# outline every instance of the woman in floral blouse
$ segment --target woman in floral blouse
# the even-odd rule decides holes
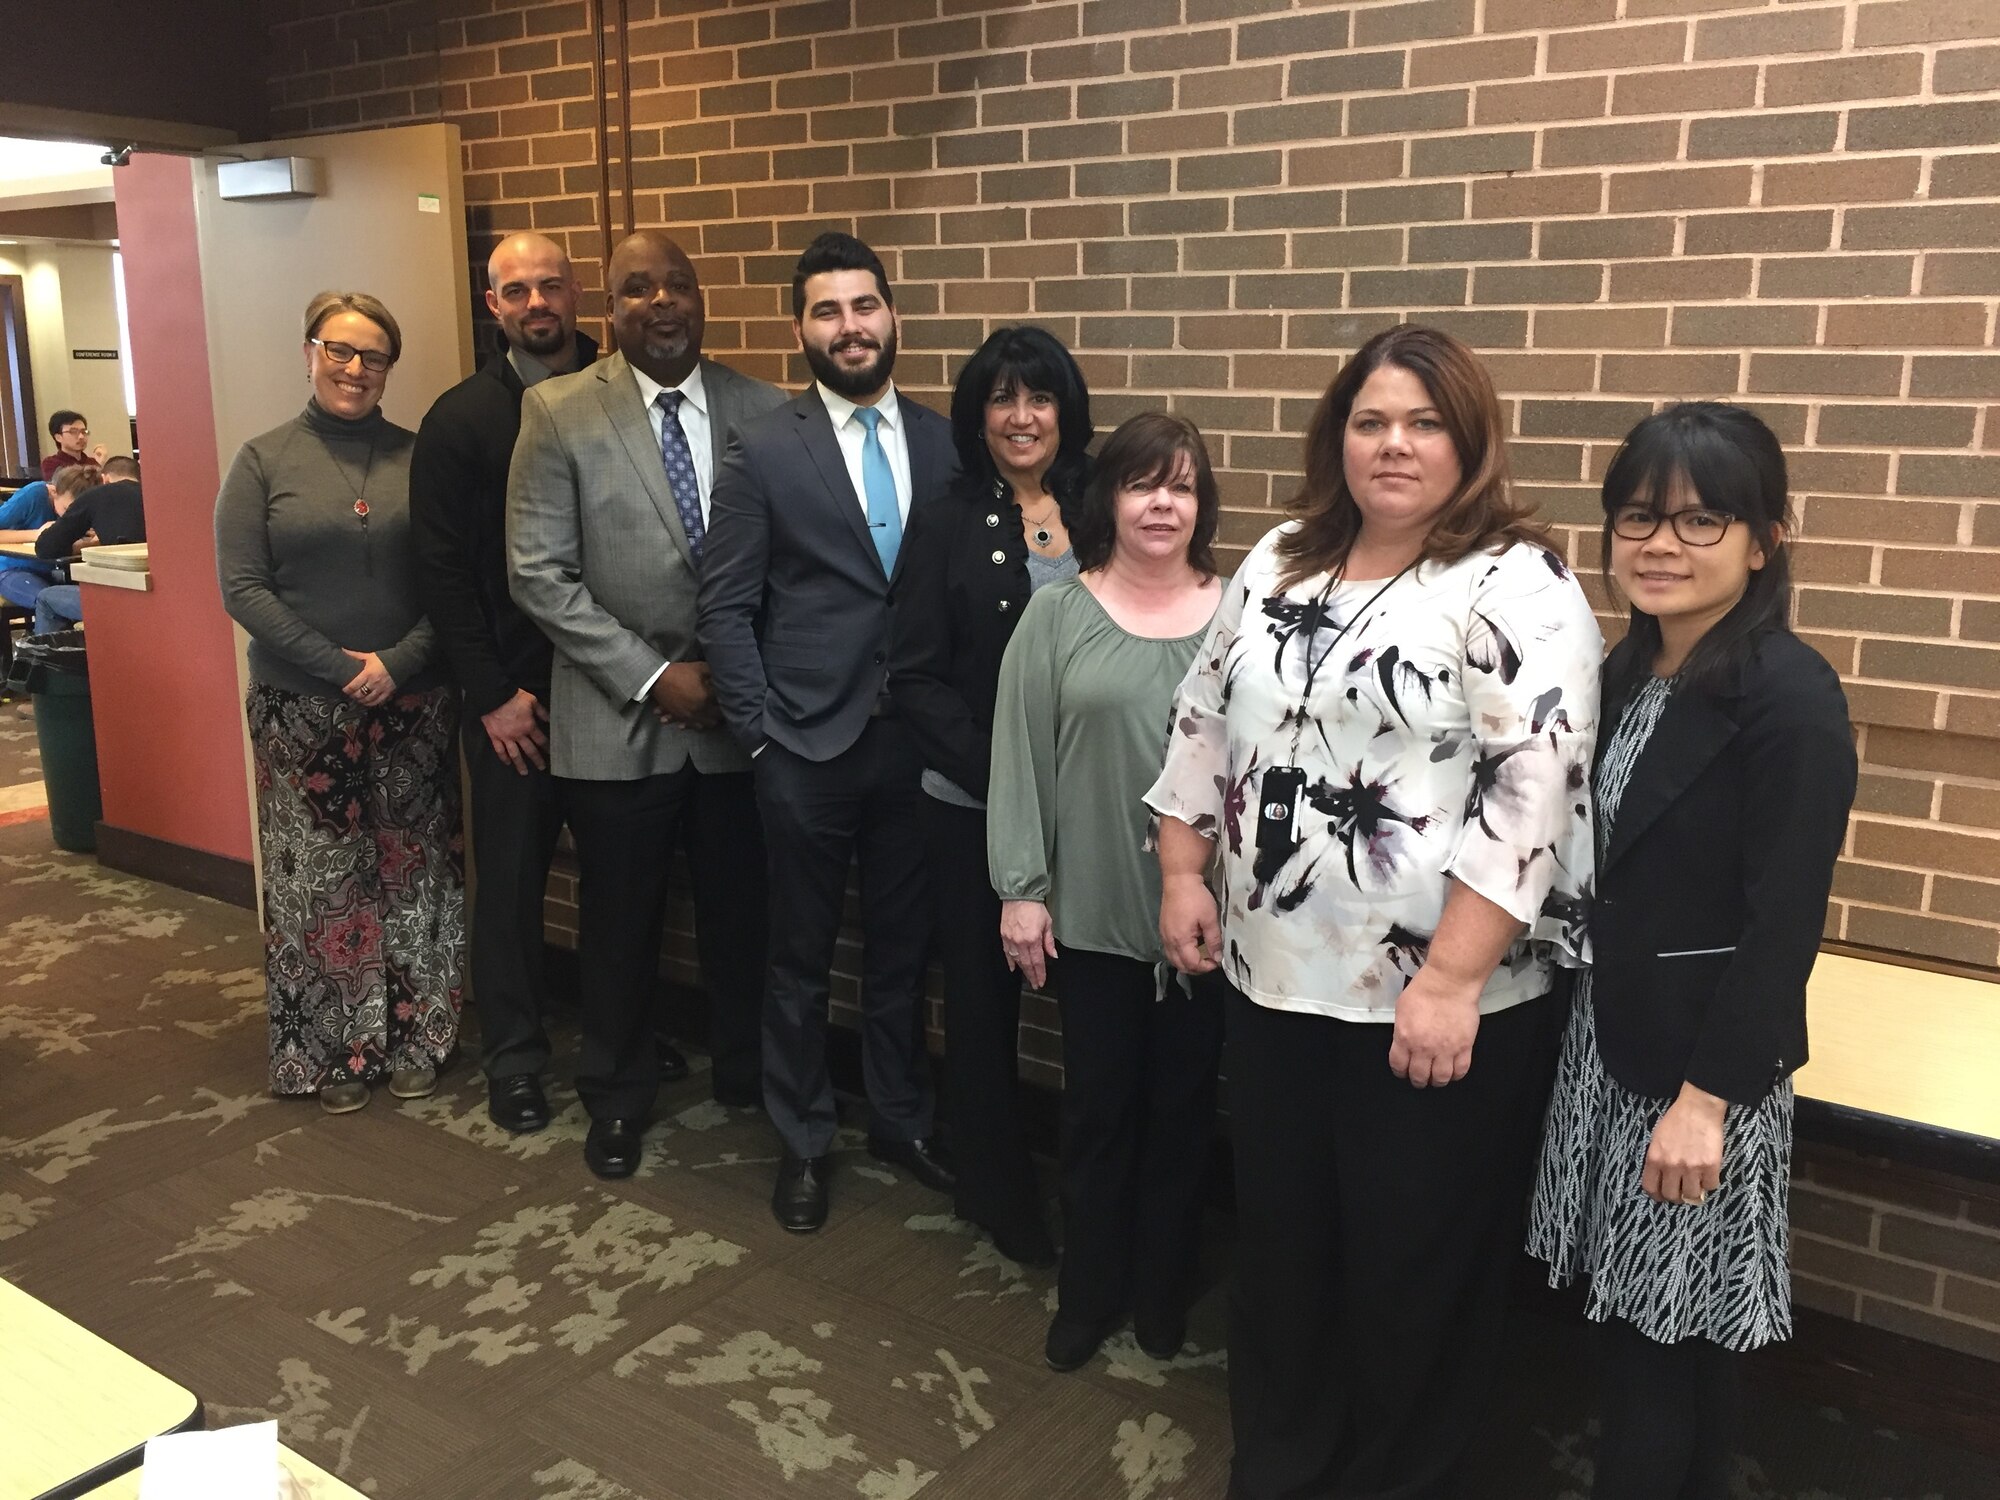
[[[1306,439],[1306,477],[1293,520],[1260,540],[1236,576],[1178,695],[1166,766],[1146,799],[1160,816],[1161,933],[1169,959],[1188,973],[1220,968],[1228,980],[1229,1090],[1240,1236],[1229,1326],[1235,1496],[1248,1500],[1328,1495],[1426,1497],[1449,1489],[1491,1375],[1561,1011],[1551,993],[1558,949],[1572,953],[1593,869],[1588,780],[1595,733],[1601,637],[1579,585],[1508,490],[1502,418],[1490,380],[1469,350],[1443,333],[1403,324],[1364,344],[1322,397]]]

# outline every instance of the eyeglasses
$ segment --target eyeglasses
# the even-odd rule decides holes
[[[1634,505],[1622,507],[1613,513],[1611,528],[1615,536],[1630,541],[1645,541],[1654,535],[1663,521],[1669,522],[1674,534],[1683,544],[1694,547],[1712,546],[1720,542],[1736,517],[1729,513],[1699,507],[1683,509],[1667,515],[1647,507]]]
[[[60,436],[85,437],[89,436],[90,429],[85,424],[72,424],[58,430]]]
[[[358,355],[363,365],[367,370],[378,373],[387,372],[394,362],[393,357],[385,352],[370,350],[360,350],[350,344],[313,338],[308,341],[319,347],[327,361],[336,366],[344,367],[352,362]]]

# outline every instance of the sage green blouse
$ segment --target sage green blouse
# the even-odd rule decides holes
[[[994,722],[987,825],[990,877],[1001,900],[1038,899],[1050,909],[1055,939],[1067,946],[1158,963],[1163,957],[1157,929],[1161,883],[1156,858],[1147,848],[1151,812],[1142,798],[1163,767],[1173,699],[1208,629],[1174,640],[1135,636],[1120,628],[1081,581],[1071,578],[1035,592],[1003,658]]]

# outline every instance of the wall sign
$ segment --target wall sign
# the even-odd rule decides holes
[[[110,360],[114,361],[120,358],[120,352],[115,349],[72,349],[72,358],[79,360]]]

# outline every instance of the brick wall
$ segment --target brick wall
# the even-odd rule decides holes
[[[1797,1153],[1791,1203],[1794,1296],[1801,1305],[2000,1361],[2000,1188],[1940,1173],[1921,1172],[1831,1148],[1807,1145]]]
[[[1994,0],[933,0],[629,0],[634,220],[669,227],[696,258],[709,295],[709,350],[768,378],[799,381],[785,295],[795,251],[821,227],[851,228],[886,253],[906,322],[900,380],[939,401],[957,361],[1002,321],[1043,322],[1079,352],[1106,428],[1134,410],[1167,405],[1205,427],[1224,475],[1224,542],[1240,549],[1272,524],[1299,467],[1297,433],[1340,358],[1370,333],[1406,316],[1446,327],[1483,351],[1508,406],[1515,472],[1585,569],[1597,564],[1595,483],[1618,437],[1662,399],[1734,396],[1758,408],[1789,446],[1799,513],[1799,627],[1844,673],[1865,770],[1829,936],[1987,967],[2000,963],[2000,12]],[[589,11],[583,0],[269,0],[272,130],[296,134],[442,116],[462,127],[475,264],[502,232],[533,226],[567,241],[589,287],[603,272]],[[612,102],[613,205],[622,234],[623,144]]]

